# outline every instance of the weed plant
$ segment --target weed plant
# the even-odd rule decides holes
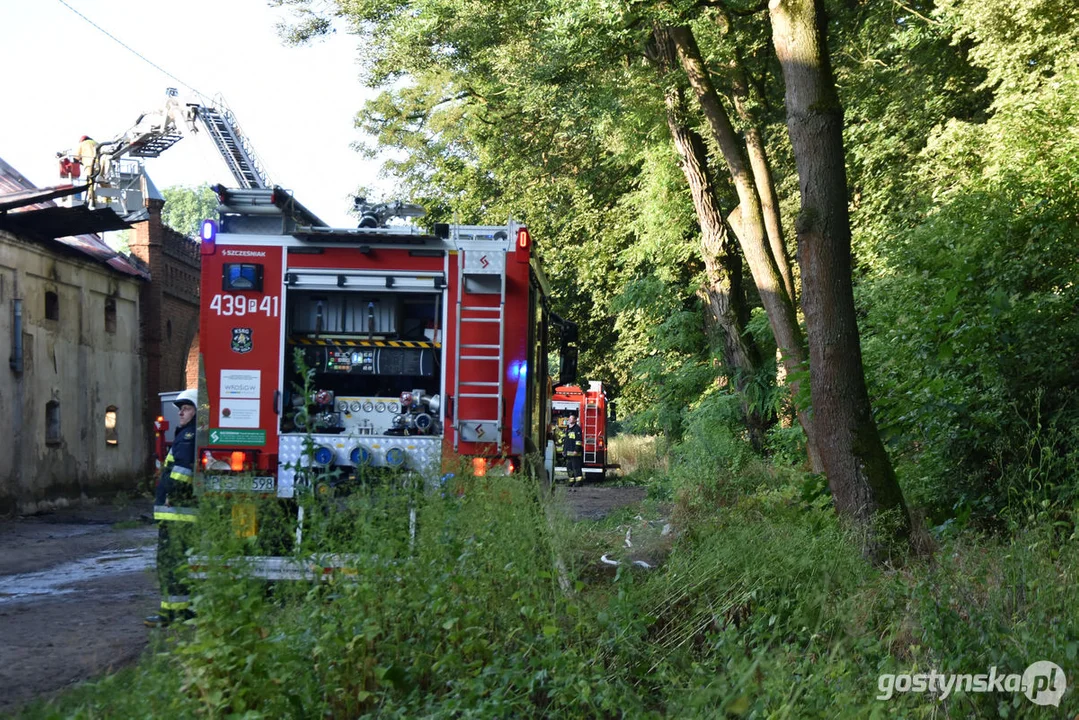
[[[22,717],[557,718],[1070,717],[1079,711],[1079,694],[1069,689],[1059,709],[1035,706],[1021,693],[899,693],[881,701],[881,673],[1020,673],[1036,659],[1056,662],[1071,680],[1079,664],[1079,624],[1073,584],[1079,569],[1079,513],[1036,510],[1011,535],[987,537],[959,527],[937,533],[935,554],[900,558],[895,566],[873,567],[862,559],[856,537],[835,515],[820,480],[767,463],[738,445],[740,439],[707,414],[689,417],[685,441],[673,451],[667,484],[673,494],[677,538],[663,565],[651,571],[598,564],[599,537],[614,521],[573,523],[557,514],[537,482],[522,476],[459,479],[428,485],[387,477],[342,497],[305,496],[304,562],[315,566],[332,556],[348,568],[320,580],[270,584],[244,576],[242,557],[262,552],[262,540],[237,538],[229,504],[208,502],[201,505],[202,553],[221,558],[197,585],[195,623],[156,636],[140,665],[25,710]]]

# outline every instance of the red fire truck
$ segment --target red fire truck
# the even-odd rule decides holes
[[[583,438],[583,469],[586,479],[604,479],[606,470],[615,467],[607,464],[607,398],[602,383],[598,381],[589,381],[587,390],[575,385],[560,385],[554,388],[552,399],[552,408],[553,420],[559,434],[565,428],[569,415],[576,415],[580,422]],[[564,476],[566,469],[559,446],[555,471]]]
[[[204,489],[293,497],[304,488],[324,489],[324,482],[353,482],[368,472],[411,471],[429,478],[460,469],[463,458],[470,473],[515,472],[527,457],[551,452],[547,338],[549,317],[546,280],[533,258],[529,229],[512,221],[503,226],[436,225],[430,234],[410,224],[389,224],[391,217],[416,217],[423,209],[399,203],[370,205],[358,197],[359,228],[330,228],[281,188],[218,189],[220,220],[203,222],[200,343],[204,372],[203,396],[209,400],[209,428],[200,451]]]

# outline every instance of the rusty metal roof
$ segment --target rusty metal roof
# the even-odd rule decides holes
[[[103,208],[92,210],[85,206],[65,207],[55,206],[16,212],[3,212],[0,208],[0,228],[22,235],[32,235],[40,238],[51,239],[68,238],[75,232],[94,233],[126,229],[132,227],[109,208]],[[76,235],[76,242],[71,244],[81,247],[95,244],[87,241],[79,241]],[[0,207],[6,197],[0,195]]]
[[[43,189],[35,188],[7,193],[0,196],[0,212],[31,206],[46,207],[45,201],[78,193],[81,189],[71,185],[63,185]]]
[[[110,208],[90,209],[85,206],[62,207],[55,204],[54,199],[77,193],[82,189],[69,185],[40,189],[0,158],[0,227],[21,236],[47,243],[57,243],[65,248],[79,252],[121,273],[149,279],[149,273],[133,260],[118,253],[108,246],[97,233],[131,227]]]

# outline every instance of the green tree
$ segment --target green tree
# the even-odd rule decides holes
[[[816,442],[837,510],[868,529],[866,551],[877,554],[882,538],[872,529],[876,514],[886,511],[900,515],[894,526],[901,537],[909,534],[909,520],[904,498],[874,421],[866,387],[852,288],[850,227],[842,130],[842,112],[827,49],[822,5],[816,0],[774,0],[769,5],[775,45],[785,81],[787,121],[801,184],[801,210],[798,222],[798,253],[803,279],[803,297],[810,356],[810,380],[815,420]]]
[[[958,518],[998,529],[1074,503],[1075,442],[1079,417],[1073,385],[1076,369],[1073,349],[1079,340],[1074,277],[1078,269],[1072,241],[1079,212],[1072,187],[1079,174],[1079,139],[1062,129],[1076,127],[1079,102],[1079,11],[1071,2],[1038,0],[1018,4],[985,0],[903,10],[877,20],[898,39],[886,42],[880,72],[895,78],[890,98],[874,102],[858,92],[858,135],[867,141],[856,149],[861,197],[855,220],[856,243],[866,261],[857,299],[865,311],[863,331],[871,394],[911,500],[929,509],[936,524]],[[880,192],[870,194],[863,169],[885,178]],[[893,142],[884,142],[876,133],[890,128]],[[918,84],[899,80],[906,75],[919,78]],[[917,110],[903,116],[898,105]]]
[[[514,0],[488,5],[457,0],[315,3],[286,0],[304,10],[328,8],[336,18],[306,16],[293,39],[304,39],[344,20],[360,39],[364,82],[383,91],[356,119],[401,159],[389,166],[402,192],[440,218],[499,223],[511,212],[530,223],[553,289],[555,310],[583,328],[582,372],[615,382],[622,412],[633,411],[649,429],[678,433],[685,407],[714,380],[721,343],[709,344],[704,321],[722,284],[719,263],[724,240],[719,207],[743,236],[751,229],[757,274],[746,288],[748,305],[770,305],[782,322],[780,345],[798,348],[798,299],[806,311],[820,299],[804,297],[805,263],[784,270],[781,258],[792,244],[783,235],[801,209],[795,154],[787,135],[784,89],[764,5],[746,0],[707,2],[554,3],[549,0]],[[877,423],[907,499],[930,508],[936,521],[973,514],[991,523],[1044,487],[1053,508],[1067,496],[1059,479],[1071,460],[1066,441],[1079,428],[1066,377],[1076,375],[1074,357],[1064,349],[1075,340],[1075,255],[1065,238],[1074,230],[1075,135],[1074,126],[1077,7],[1065,0],[915,0],[889,2],[829,2],[828,41],[817,56],[831,61],[845,115],[841,134],[849,182],[829,191],[829,209],[848,203],[850,233],[844,294],[842,361],[853,363],[851,339],[861,329],[867,400],[855,425]],[[664,79],[645,58],[656,23],[689,32],[684,53],[698,79],[709,80],[730,131],[722,143],[712,130],[723,118],[706,107],[714,93],[677,93],[687,81],[676,67]],[[756,338],[770,368],[769,340],[762,331]],[[733,277],[739,258],[727,256],[726,275]],[[813,392],[836,393],[826,381]]]
[[[164,189],[162,193],[165,201],[162,211],[162,220],[166,225],[188,237],[198,238],[201,224],[204,219],[216,218],[218,201],[217,194],[206,184],[197,187],[175,186]]]

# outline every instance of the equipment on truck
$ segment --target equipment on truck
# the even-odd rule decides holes
[[[560,385],[554,388],[551,404],[556,432],[560,432],[567,426],[568,418],[572,415],[578,418],[583,435],[583,469],[585,478],[603,480],[608,470],[619,466],[607,463],[607,397],[601,381],[589,381],[587,390],[575,385]],[[566,468],[564,459],[559,453],[555,468],[555,472],[565,476]]]
[[[430,233],[410,225],[387,224],[392,216],[417,216],[423,209],[396,203],[373,207],[360,198],[356,204],[364,219],[357,228],[329,228],[282,188],[228,189],[218,186],[220,221],[206,220],[202,226],[200,347],[209,407],[208,444],[202,447],[204,489],[274,496],[287,505],[309,490],[340,492],[374,479],[405,473],[430,483],[446,473],[495,474],[514,472],[549,448],[550,388],[547,363],[549,287],[533,256],[529,229],[513,220],[498,226],[436,224]],[[292,577],[296,571],[264,557],[263,577]],[[258,532],[258,518],[249,526]]]
[[[58,153],[61,177],[85,180],[87,189],[85,203],[92,208],[100,204],[116,204],[129,221],[145,220],[143,201],[148,192],[143,162],[145,158],[155,158],[185,137],[201,133],[210,139],[238,186],[244,188],[268,188],[271,184],[258,157],[237,123],[235,116],[220,96],[210,100],[197,95],[184,98],[173,87],[166,90],[166,100],[162,107],[140,115],[132,127],[111,140],[87,145],[85,135],[78,151]]]

